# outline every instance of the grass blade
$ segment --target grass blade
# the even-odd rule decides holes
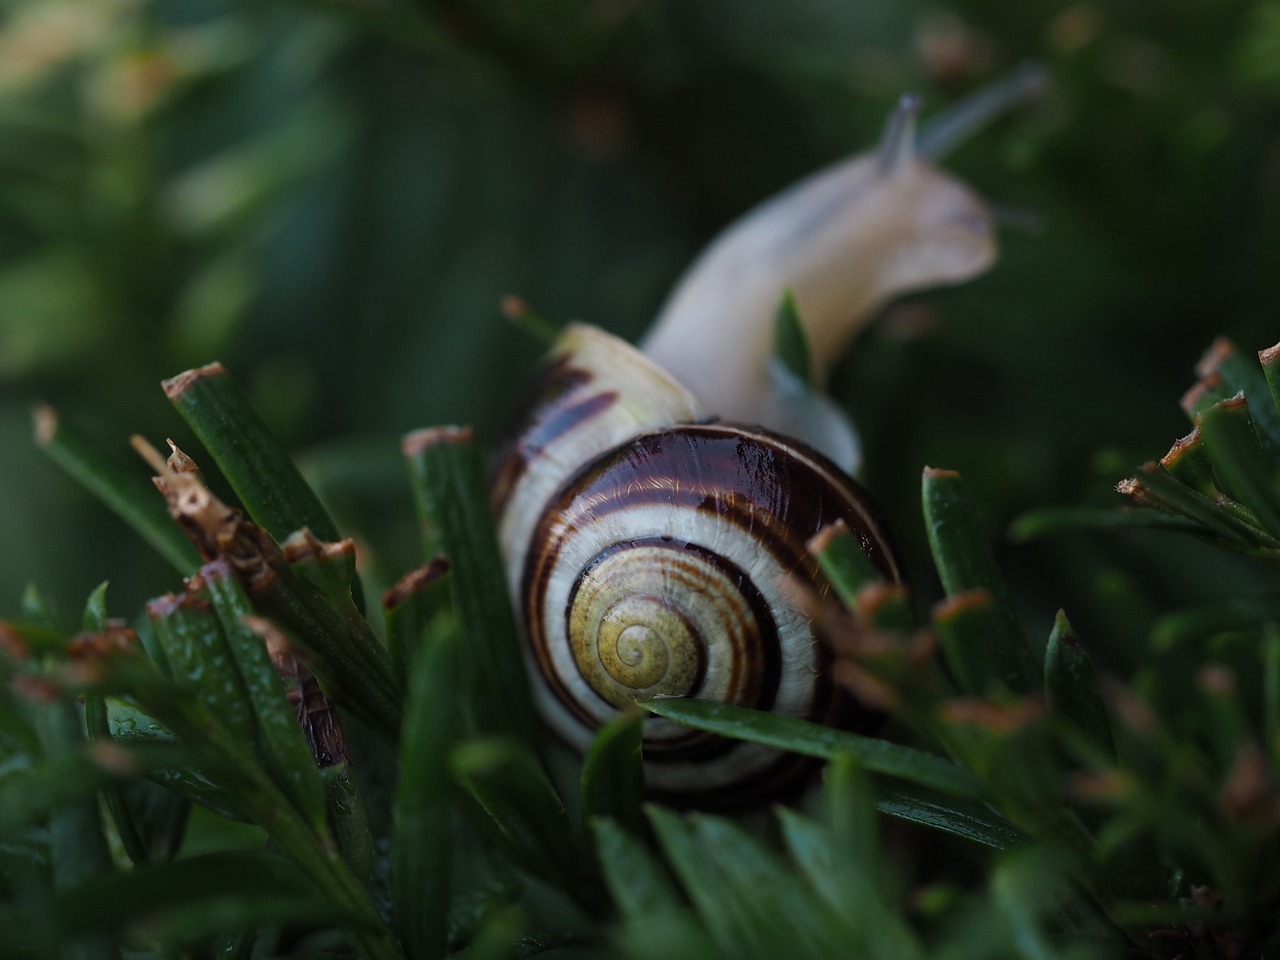
[[[1027,646],[1009,597],[1006,583],[997,566],[975,505],[959,473],[926,467],[922,480],[922,499],[930,548],[943,585],[948,597],[974,590],[985,590],[991,598],[995,616],[992,621],[997,631],[984,638],[983,645],[987,655],[1002,663],[1001,676],[1014,692],[1028,692],[1041,686],[1040,670]]]
[[[175,524],[146,474],[100,448],[90,436],[64,421],[52,407],[40,406],[34,412],[36,445],[78,482],[121,518],[181,573],[189,574],[198,568],[202,560],[193,544]]]
[[[453,596],[463,642],[463,685],[470,694],[469,708],[479,733],[512,737],[529,745],[536,727],[514,615],[508,596],[498,544],[481,477],[481,469],[471,430],[462,428],[438,428],[414,432],[404,438],[403,448],[409,467],[428,556],[443,552],[451,563]]]
[[[583,841],[573,830],[567,812],[532,752],[523,743],[503,738],[464,742],[454,752],[451,763],[456,779],[488,816],[492,835],[511,860],[530,874],[543,878],[576,899],[589,914],[597,912],[605,905],[599,879]]]
[[[969,773],[945,758],[891,742],[800,720],[739,706],[692,699],[649,700],[644,706],[653,713],[694,728],[829,760],[841,754],[853,755],[869,771],[925,786],[948,795],[978,800],[984,799],[985,793]]]
[[[452,838],[452,785],[448,777],[449,759],[459,725],[456,701],[452,693],[458,688],[459,655],[457,634],[450,631],[434,638],[415,662],[400,750],[400,779],[396,794],[391,890],[394,919],[410,960],[429,960],[446,955]]]
[[[683,910],[683,903],[665,870],[636,836],[608,817],[599,817],[590,822],[598,858],[613,901],[625,919],[652,922],[662,917],[669,917]]]
[[[1108,757],[1115,758],[1115,748],[1109,721],[1099,690],[1091,661],[1081,646],[1063,612],[1059,611],[1046,649],[1045,666],[1045,684],[1047,704],[1051,714],[1065,721],[1081,733]]]
[[[584,759],[582,775],[582,814],[584,820],[601,817],[611,818],[624,828],[639,835],[643,829],[641,806],[644,791],[642,748],[644,714],[637,709],[618,716],[601,729],[593,741]]]

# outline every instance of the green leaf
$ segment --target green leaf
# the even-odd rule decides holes
[[[842,519],[820,531],[809,541],[808,548],[816,559],[822,572],[830,582],[837,595],[846,608],[852,609],[855,605],[857,594],[866,585],[885,581],[883,575],[862,549],[859,543]]]
[[[189,574],[199,566],[201,561],[198,551],[169,515],[163,501],[142,469],[133,469],[99,447],[93,438],[64,421],[52,407],[42,406],[34,411],[36,445],[78,482],[120,517],[181,573]]]
[[[832,914],[802,886],[796,883],[790,871],[739,828],[724,819],[700,814],[685,818],[659,807],[649,807],[647,812],[668,859],[720,948],[732,957],[829,957],[849,955],[849,943],[843,942]]]
[[[202,580],[182,596],[167,595],[148,602],[147,610],[166,663],[176,684],[206,704],[214,715],[219,717],[232,735],[247,745],[253,743],[255,728],[253,708],[243,679],[212,603],[207,583]]]
[[[877,782],[876,808],[884,814],[932,828],[995,849],[1004,849],[1025,844],[1028,838],[992,806],[956,797],[936,793],[911,784],[883,779]]]
[[[206,586],[256,719],[257,746],[266,762],[268,772],[280,785],[306,819],[320,830],[325,821],[323,791],[312,753],[302,735],[295,708],[287,699],[282,682],[263,641],[245,619],[254,617],[254,610],[242,586],[225,561],[216,561],[201,568],[201,578]]]
[[[460,721],[455,695],[458,680],[460,652],[457,635],[450,631],[435,636],[415,660],[400,750],[400,777],[395,800],[395,826],[393,835],[391,892],[396,926],[411,960],[428,960],[446,955],[453,827],[452,818],[452,785],[449,779],[449,762]]]
[[[403,449],[409,465],[427,556],[443,553],[449,558],[454,602],[463,639],[462,681],[469,698],[469,708],[478,733],[511,737],[529,744],[536,727],[516,624],[503,572],[502,563],[471,430],[460,428],[438,428],[414,432],[404,438]]]
[[[831,759],[842,754],[853,755],[868,771],[898,778],[959,797],[981,800],[987,795],[969,773],[943,757],[891,742],[801,720],[739,706],[692,699],[663,699],[643,703],[645,708],[658,715],[694,728],[816,757]]]
[[[1009,538],[1016,543],[1023,543],[1031,540],[1069,532],[1126,528],[1136,528],[1164,530],[1182,533],[1203,535],[1208,532],[1203,525],[1188,518],[1154,510],[1089,508],[1066,507],[1028,511],[1015,519],[1009,529]]]
[[[1025,693],[1037,689],[1041,682],[1039,667],[1031,655],[1013,609],[1005,582],[997,566],[975,505],[958,473],[926,467],[922,482],[922,499],[930,548],[948,598],[980,589],[990,595],[992,615],[987,619],[991,632],[980,639],[981,651],[967,651],[965,660],[973,665],[985,656],[995,664],[988,674],[1002,680],[1012,691]]]
[[[504,738],[468,741],[455,748],[451,766],[459,783],[488,816],[492,834],[499,846],[513,862],[531,874],[541,878],[575,898],[589,913],[601,910],[604,892],[581,837],[575,834],[564,807],[530,749],[521,742]]]
[[[428,563],[409,572],[383,595],[383,607],[386,629],[388,655],[393,670],[403,684],[411,671],[418,651],[437,617],[447,613],[452,616],[451,585],[448,560],[440,555]]]
[[[82,630],[88,632],[100,632],[107,628],[108,615],[106,603],[107,581],[103,581],[96,587],[87,600],[82,617]]]
[[[130,860],[135,864],[148,862],[149,858],[148,846],[130,807],[123,784],[109,780],[101,788],[107,811],[122,846]],[[91,742],[111,743],[110,727],[105,700],[101,693],[88,693],[83,703],[87,734]]]
[[[163,383],[165,394],[208,451],[252,518],[278,541],[305,527],[321,540],[334,542],[340,538],[336,525],[281,444],[262,419],[243,389],[220,363],[183,372]]]
[[[598,858],[613,901],[625,919],[637,922],[658,922],[683,910],[683,903],[666,871],[636,836],[608,817],[600,817],[589,821]]]
[[[1047,645],[1045,659],[1045,683],[1046,699],[1051,715],[1069,724],[1108,757],[1115,758],[1115,748],[1109,721],[1098,687],[1092,663],[1072,630],[1064,612],[1059,611]]]
[[[1271,458],[1280,453],[1280,411],[1273,401],[1267,372],[1261,362],[1262,354],[1253,355],[1240,352],[1232,342],[1220,336],[1202,360],[1197,371],[1204,375],[1212,371],[1221,376],[1227,394],[1243,393],[1250,418],[1257,428],[1259,437]]]
[[[1237,394],[1234,398],[1217,403],[1200,413],[1197,423],[1221,486],[1227,494],[1246,505],[1273,539],[1280,540],[1280,478],[1274,457],[1265,452],[1259,440],[1244,395]]]
[[[1173,511],[1201,525],[1212,533],[1229,541],[1234,541],[1246,549],[1266,551],[1266,555],[1272,554],[1280,544],[1264,530],[1252,513],[1237,505],[1238,509],[1232,509],[1232,503],[1223,503],[1177,481],[1153,461],[1139,467],[1137,480],[1149,493]]]
[[[852,757],[845,756],[834,759],[826,771],[827,827],[784,807],[778,811],[787,848],[810,886],[841,919],[860,948],[858,954],[906,960],[923,954],[908,927],[895,916],[900,910],[887,896],[885,868],[880,855],[880,841],[871,784]]]
[[[630,710],[614,718],[598,732],[584,758],[582,774],[582,813],[584,819],[603,817],[611,818],[623,828],[639,835],[644,828],[641,807],[644,791],[644,778],[642,758],[642,741],[645,715],[640,710]]]
[[[97,876],[106,874],[116,878],[101,820],[96,796],[83,796],[52,805],[47,814],[55,890],[66,890]],[[39,708],[37,726],[44,751],[52,762],[67,760],[77,761],[78,773],[89,773],[82,766],[86,739],[75,702],[69,699],[58,699]],[[115,960],[120,954],[110,939],[97,936],[84,936],[71,941],[64,949],[64,955],[76,960]]]
[[[1280,593],[1267,593],[1253,596],[1234,597],[1225,601],[1179,610],[1161,617],[1152,628],[1152,644],[1157,651],[1167,651],[1219,633],[1234,630],[1254,629],[1268,622],[1280,620]]]
[[[403,691],[392,670],[386,651],[349,598],[335,598],[296,574],[287,563],[271,563],[271,575],[253,580],[252,604],[306,650],[308,664],[331,700],[350,709],[392,742],[398,737],[402,725]]]
[[[994,696],[1005,690],[1019,690],[1023,675],[1022,657],[1018,648],[1004,642],[992,641],[993,637],[1007,636],[1005,619],[990,595],[984,589],[952,594],[932,608],[932,621],[948,667],[961,692],[978,697]]]

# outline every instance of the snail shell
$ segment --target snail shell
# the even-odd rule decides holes
[[[824,671],[825,652],[785,585],[797,576],[822,591],[826,585],[804,544],[826,524],[843,518],[887,577],[898,579],[899,568],[873,509],[857,486],[828,459],[805,445],[758,429],[707,421],[698,401],[642,354],[623,341],[590,326],[570,327],[538,381],[536,399],[502,455],[494,495],[507,576],[521,612],[537,707],[556,734],[583,750],[598,729],[630,703],[665,696],[695,696],[831,723],[851,708]],[[797,758],[767,748],[704,734],[652,717],[643,733],[646,776],[651,789],[668,794],[698,794],[703,801],[740,800],[746,790],[770,792],[798,768]]]

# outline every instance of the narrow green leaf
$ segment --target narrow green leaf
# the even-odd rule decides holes
[[[640,710],[631,710],[616,717],[598,732],[585,756],[582,773],[582,814],[584,819],[603,817],[612,818],[624,829],[640,834],[644,828],[641,807],[644,791],[644,779],[642,759],[642,740],[645,715]]]
[[[1244,395],[1238,394],[1233,398],[1215,404],[1199,414],[1197,422],[1221,486],[1227,494],[1246,505],[1273,539],[1280,540],[1280,477],[1277,472],[1275,459],[1264,451],[1258,438]]]
[[[69,474],[119,516],[182,574],[192,573],[201,563],[198,551],[173,521],[144,471],[135,469],[100,448],[94,439],[63,420],[53,408],[41,405],[34,412],[36,445]]]
[[[103,581],[92,592],[87,600],[82,617],[82,630],[88,632],[100,632],[107,628],[108,615],[106,603],[107,581]]]
[[[88,796],[53,806],[49,813],[48,823],[55,890],[68,890],[100,874],[115,874],[101,820],[96,796]],[[39,707],[37,727],[45,754],[53,761],[76,758],[83,754],[86,744],[85,735],[76,705],[70,698],[57,700]],[[77,938],[64,947],[63,955],[75,960],[116,960],[120,953],[108,936],[90,935]]]
[[[953,593],[933,607],[932,619],[947,665],[962,693],[981,697],[992,696],[1003,690],[1020,690],[1025,676],[1022,655],[1026,648],[1017,637],[1017,646],[1007,642],[993,641],[993,637],[1007,637],[1007,619],[986,590],[976,589],[970,591]]]
[[[804,385],[814,387],[814,373],[810,348],[793,291],[786,289],[783,294],[775,313],[774,334],[774,347],[776,355],[786,368]]]
[[[1015,956],[1029,960],[1061,960],[1063,934],[1075,934],[1079,940],[1091,939],[1101,952],[1109,955],[1130,945],[1096,904],[1071,883],[1069,878],[1077,872],[1069,855],[1050,847],[1036,847],[1014,853],[997,864],[991,880],[992,896],[1008,927]]]
[[[923,951],[899,916],[899,908],[889,900],[884,867],[880,860],[880,842],[874,803],[869,781],[848,756],[835,759],[827,769],[827,827],[784,807],[778,810],[786,846],[808,883],[840,919],[858,948],[857,955],[906,959],[921,956]]]
[[[205,581],[201,580],[180,597],[170,594],[147,603],[147,611],[166,662],[177,685],[206,704],[214,715],[219,717],[233,736],[246,745],[252,744],[255,731],[253,709],[241,674],[216,613]]]
[[[150,859],[147,844],[128,802],[124,785],[113,780],[103,784],[102,793],[106,808],[121,844],[130,860],[135,864],[145,863]],[[84,708],[86,728],[90,742],[111,743],[110,727],[104,696],[98,692],[85,695]]]
[[[193,767],[209,777],[246,818],[262,827],[282,852],[291,857],[331,902],[339,906],[338,916],[360,916],[359,923],[340,922],[358,952],[371,960],[402,960],[402,954],[360,882],[356,880],[324,826],[323,815],[318,826],[304,817],[290,796],[236,740],[202,702],[182,695],[157,672],[153,664],[139,658],[116,658],[101,665],[108,670],[108,682],[116,689],[125,690],[195,758]]]
[[[564,807],[531,750],[521,742],[507,739],[491,739],[463,742],[452,754],[452,768],[459,783],[488,815],[496,841],[511,860],[526,871],[549,882],[576,899],[587,912],[599,912],[604,902],[600,882],[582,839],[574,831]]]
[[[1203,526],[1219,536],[1238,543],[1248,548],[1263,548],[1273,552],[1280,544],[1264,530],[1252,513],[1240,508],[1236,510],[1177,481],[1153,461],[1139,467],[1137,480],[1153,496],[1167,505],[1170,509]]]
[[[1038,688],[1041,681],[1039,667],[1028,648],[1008,594],[1007,586],[997,566],[975,505],[958,473],[926,467],[922,480],[922,499],[930,548],[944,588],[949,597],[975,590],[984,590],[990,595],[995,616],[992,620],[994,631],[982,640],[987,656],[1001,664],[995,672],[1013,691],[1025,693]]]
[[[866,585],[884,581],[883,575],[861,548],[859,543],[842,519],[822,530],[809,541],[808,549],[817,560],[820,568],[845,607],[853,609],[858,592]]]
[[[1214,371],[1221,377],[1227,394],[1242,393],[1247,401],[1249,414],[1258,431],[1259,438],[1271,457],[1280,454],[1280,412],[1272,401],[1267,373],[1261,364],[1262,356],[1241,353],[1231,341],[1224,337],[1219,337],[1202,360],[1198,370],[1202,375]]]
[[[686,818],[654,806],[647,811],[665,853],[720,948],[733,957],[828,957],[845,955],[848,944],[842,942],[830,913],[803,887],[795,883],[792,873],[737,827],[724,819],[705,815]]]
[[[101,792],[109,816],[121,845],[129,859],[135,864],[148,862],[149,857],[147,845],[128,802],[124,785],[111,779],[102,785]],[[87,734],[90,742],[112,743],[105,699],[101,693],[91,692],[84,697],[84,714]],[[102,632],[108,628],[108,615],[106,603],[107,582],[104,581],[90,594],[82,618],[82,629],[87,632]]]
[[[438,556],[427,564],[410,571],[383,594],[383,607],[386,629],[388,655],[393,669],[403,686],[412,669],[414,661],[425,635],[437,617],[447,610],[451,612],[452,585],[449,578],[449,565],[446,557]]]
[[[1203,435],[1198,426],[1187,435],[1177,440],[1159,462],[1166,472],[1181,483],[1209,497],[1220,496],[1208,451],[1205,446]]]
[[[1280,417],[1280,343],[1258,352],[1258,358],[1271,399],[1272,406],[1278,417]],[[1261,399],[1260,393],[1257,398]]]
[[[1026,844],[1028,838],[992,807],[974,801],[934,793],[911,784],[896,781],[882,780],[877,783],[876,807],[879,811],[893,817],[922,825],[995,849],[1003,849]]]
[[[1229,388],[1217,372],[1210,372],[1200,378],[1182,397],[1180,403],[1185,414],[1193,420],[1205,409],[1237,392]]]
[[[402,688],[392,670],[386,651],[349,598],[334,598],[300,577],[286,563],[271,563],[271,576],[257,578],[251,583],[253,605],[307,651],[308,662],[330,700],[347,707],[393,742],[401,729],[403,701]]]
[[[694,728],[830,760],[841,754],[852,754],[869,771],[919,784],[953,796],[982,800],[986,794],[969,773],[945,758],[881,739],[861,735],[797,719],[739,706],[692,699],[665,699],[646,702],[643,706],[655,714]]]
[[[665,870],[636,836],[609,817],[599,817],[590,821],[598,859],[614,903],[625,919],[635,922],[655,922],[680,912],[683,907],[682,901]]]
[[[1045,688],[1047,702],[1051,715],[1066,722],[1083,735],[1107,757],[1115,758],[1115,749],[1109,719],[1099,691],[1092,663],[1071,628],[1063,611],[1059,611],[1047,645],[1045,659]]]
[[[340,539],[337,527],[288,454],[258,413],[245,391],[219,362],[178,374],[162,384],[165,394],[208,451],[254,521],[280,542],[293,532],[306,528],[324,542]]]
[[[391,892],[395,923],[410,960],[429,960],[446,955],[447,945],[453,827],[449,761],[459,725],[458,708],[454,695],[458,680],[460,652],[457,635],[450,631],[434,637],[415,660],[400,750],[400,776],[395,802]]]
[[[1208,636],[1226,631],[1252,629],[1273,620],[1280,620],[1280,593],[1269,593],[1253,596],[1235,597],[1225,601],[1179,610],[1161,617],[1152,628],[1152,642],[1155,649],[1162,652],[1200,640]]]
[[[256,719],[257,745],[267,763],[267,768],[306,819],[318,828],[326,822],[323,792],[314,759],[299,727],[295,710],[286,697],[282,682],[263,641],[245,620],[254,616],[254,610],[242,586],[225,561],[216,561],[202,567],[200,575],[206,586]]]
[[[472,719],[480,733],[513,737],[530,744],[536,727],[514,614],[508,596],[497,539],[484,490],[479,459],[469,428],[436,428],[412,433],[404,438],[403,447],[413,481],[414,494],[429,556],[442,552],[450,559],[454,602],[463,638],[463,685],[468,694]]]
[[[854,755],[844,754],[834,758],[825,771],[826,801],[826,817],[829,827],[833,860],[838,861],[833,888],[823,892],[835,904],[840,904],[839,890],[874,884],[882,869],[879,828],[875,815],[875,792],[863,766]],[[877,891],[870,899],[883,901],[883,891]]]
[[[66,639],[61,631],[57,616],[34,583],[28,583],[22,595],[20,609],[22,618],[33,626],[49,632],[55,635],[57,645],[65,644]]]
[[[1188,518],[1153,510],[1141,510],[1129,508],[1108,509],[1067,507],[1033,510],[1018,516],[1009,527],[1009,538],[1017,544],[1066,532],[1126,528],[1138,528],[1164,530],[1182,533],[1204,535],[1209,532],[1203,525]]]
[[[328,824],[341,853],[355,879],[362,884],[367,884],[373,872],[375,856],[374,842],[365,801],[350,763],[343,761],[324,768],[320,771],[325,782],[325,804]]]
[[[148,779],[140,779],[122,785],[125,801],[143,840],[148,860],[153,862],[173,859],[180,849],[185,838],[191,810],[191,801],[179,791],[167,789],[158,782],[157,765],[149,765]]]

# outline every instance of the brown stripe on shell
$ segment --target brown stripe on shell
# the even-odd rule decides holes
[[[505,433],[507,439],[496,452],[494,476],[491,486],[491,504],[496,514],[500,514],[531,463],[550,444],[586,420],[600,413],[618,400],[616,391],[604,391],[579,399],[575,396],[594,379],[592,372],[573,366],[570,355],[562,355],[547,362],[538,371],[518,407],[523,412]]]

